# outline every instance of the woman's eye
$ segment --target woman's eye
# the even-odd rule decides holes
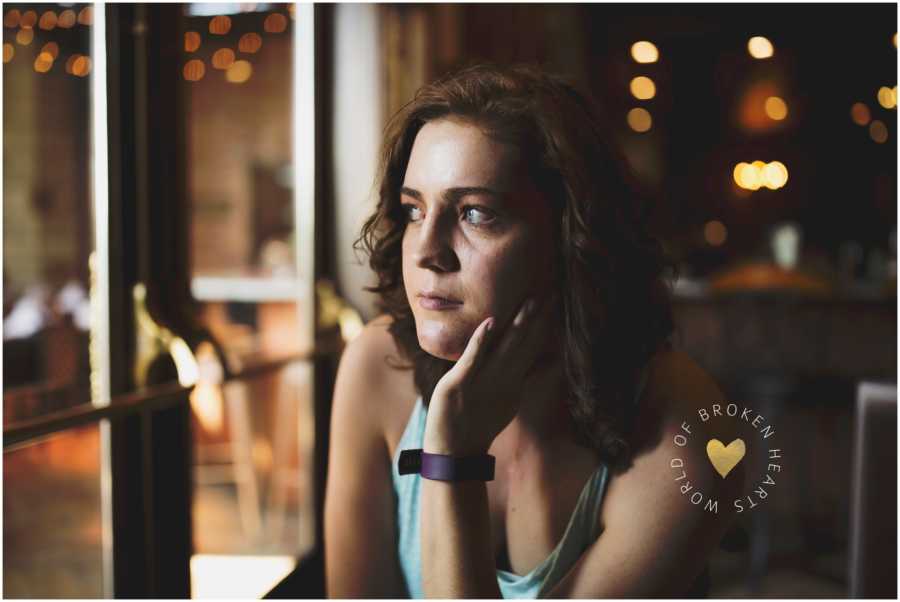
[[[468,216],[470,212],[476,212],[476,214],[480,214],[481,217],[476,217],[476,221],[470,221],[472,224],[477,226],[489,224],[492,220],[492,215],[488,212],[480,208],[473,206],[466,206],[463,210],[464,215]]]

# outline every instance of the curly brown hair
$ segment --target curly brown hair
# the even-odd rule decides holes
[[[402,274],[402,241],[407,221],[400,205],[400,191],[415,137],[425,123],[450,116],[476,126],[494,139],[515,145],[538,190],[553,205],[557,286],[560,293],[561,350],[571,394],[568,407],[580,444],[593,449],[604,462],[619,467],[629,462],[633,452],[630,440],[637,408],[634,400],[642,370],[660,347],[670,348],[674,327],[671,303],[671,284],[678,270],[658,239],[648,233],[649,195],[641,188],[621,153],[611,146],[612,135],[593,99],[564,78],[532,65],[499,66],[485,63],[468,66],[424,86],[387,123],[377,178],[379,197],[374,213],[366,220],[353,249],[365,251],[379,284],[364,289],[379,295],[377,308],[394,319],[388,329],[414,373],[415,385],[427,406],[438,381],[454,363],[428,354],[419,347],[413,314],[407,300]]]

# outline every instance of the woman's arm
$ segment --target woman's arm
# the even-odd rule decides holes
[[[384,325],[370,323],[348,346],[341,357],[335,384],[331,422],[329,462],[324,517],[327,596],[331,598],[407,597],[398,561],[390,458],[385,440],[382,417],[390,394],[384,376],[385,367],[380,365],[384,356]]]
[[[425,597],[456,598],[502,598],[497,580],[486,485],[483,481],[446,482],[422,478],[421,491],[421,506],[422,584]],[[423,448],[425,452],[456,455],[451,446],[426,440]]]

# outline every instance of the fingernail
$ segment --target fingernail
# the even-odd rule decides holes
[[[487,332],[491,331],[494,325],[494,319],[492,316],[488,321],[486,327]]]

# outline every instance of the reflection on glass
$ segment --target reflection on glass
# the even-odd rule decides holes
[[[100,476],[100,439],[97,424],[71,430],[3,454],[3,595],[7,598],[103,598],[101,497]]]
[[[90,401],[89,335],[90,315],[88,258],[93,250],[93,231],[90,197],[90,71],[91,8],[83,4],[17,4],[15,9],[3,9],[4,64],[3,69],[3,194],[4,252],[3,275],[4,425]]]

